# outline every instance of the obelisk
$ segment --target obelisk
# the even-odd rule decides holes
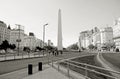
[[[61,10],[59,8],[58,15],[58,36],[57,47],[58,51],[62,51],[63,50],[62,43],[62,29],[61,16]]]

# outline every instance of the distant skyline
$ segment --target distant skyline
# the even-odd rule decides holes
[[[43,35],[43,25],[47,23],[48,23],[48,26],[46,26],[46,34],[45,41],[47,42],[48,38],[49,39],[53,42],[56,47],[57,45],[57,36],[58,18],[58,10],[61,9],[62,22],[63,40],[63,46],[66,47],[72,44],[77,42],[79,34],[81,31],[90,30],[95,27],[102,28],[100,27],[104,27],[107,25],[112,27],[114,22],[114,20],[118,19],[120,16],[120,0],[0,0],[0,20],[5,22],[8,26],[10,24],[12,28],[15,27],[15,24],[19,24],[24,26],[25,33],[33,32],[37,38],[42,39]]]

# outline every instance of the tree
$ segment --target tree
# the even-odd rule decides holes
[[[44,48],[48,50],[53,50],[53,47],[51,46],[45,46]]]
[[[78,46],[76,42],[75,44],[73,44],[67,47],[69,49],[78,50]]]
[[[11,44],[10,43],[9,48],[14,50],[16,47],[16,45],[15,44]]]
[[[107,50],[110,50],[111,48],[115,49],[116,45],[115,47],[115,43],[105,43],[105,46]]]
[[[80,48],[83,50],[85,50],[85,48],[83,47]]]
[[[12,30],[11,29],[10,25],[9,24],[8,29]]]
[[[30,48],[29,47],[25,47],[24,46],[23,51],[30,51]]]
[[[116,52],[119,52],[119,50],[120,49],[116,48]]]
[[[95,46],[92,44],[91,43],[88,47],[89,49],[93,49]]]
[[[6,52],[7,48],[9,48],[9,44],[7,40],[6,40],[2,42],[1,46],[2,50],[3,48]]]
[[[38,46],[35,48],[35,52],[37,50],[42,51],[40,50],[44,50],[44,49]]]

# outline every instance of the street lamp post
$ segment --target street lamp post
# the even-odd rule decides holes
[[[49,25],[47,24],[49,23],[43,25],[43,49],[44,49],[45,37],[45,26]],[[44,50],[43,53],[44,55]]]
[[[20,26],[22,25],[16,24],[17,27],[18,25],[19,34],[18,35],[18,39],[16,40],[18,43],[18,56],[20,52],[20,41],[21,43],[20,34]]]

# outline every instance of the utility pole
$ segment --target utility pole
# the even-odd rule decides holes
[[[22,25],[16,24],[17,27],[18,25],[18,31],[19,31],[18,35],[18,39],[15,41],[18,42],[18,56],[20,52],[20,41],[21,43],[20,34],[20,26]]]

